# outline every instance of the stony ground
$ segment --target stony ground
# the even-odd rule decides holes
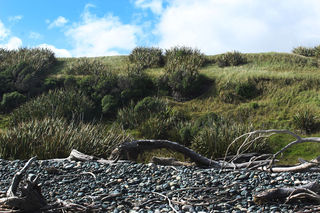
[[[183,167],[161,166],[153,164],[138,164],[127,162],[123,162],[115,164],[102,164],[95,162],[75,162],[66,160],[58,162],[50,161],[36,161],[27,172],[40,175],[40,180],[43,194],[50,203],[58,199],[86,206],[90,206],[97,212],[145,212],[149,213],[156,212],[296,212],[304,208],[303,204],[291,204],[277,203],[257,206],[253,201],[253,195],[266,189],[285,186],[296,186],[320,179],[320,173],[293,173],[271,174],[265,172],[242,170],[220,172],[213,169],[202,169],[195,167]],[[13,176],[27,161],[12,161],[0,160],[0,190],[3,194],[8,188]]]

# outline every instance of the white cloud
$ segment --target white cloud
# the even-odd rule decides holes
[[[65,17],[61,16],[60,15],[57,19],[50,23],[50,21],[49,20],[45,20],[47,21],[45,22],[49,24],[48,28],[50,29],[56,27],[63,27],[68,21]]]
[[[92,14],[87,10],[93,5],[86,5],[85,11],[82,15],[82,22],[75,25],[68,30],[65,34],[71,41],[74,47],[75,48],[71,51],[74,56],[96,56],[117,55],[121,53],[121,51],[126,51],[130,50],[136,46],[136,34],[139,33],[139,29],[137,26],[126,24],[121,23],[119,19],[111,15],[100,18]]]
[[[162,13],[163,9],[163,0],[136,0],[135,2],[135,6],[139,8],[146,9],[150,9],[153,13],[158,14],[158,15]]]
[[[57,57],[72,57],[71,53],[68,50],[64,49],[59,49],[52,45],[46,44],[41,44],[37,47],[49,49],[54,52]]]
[[[208,54],[214,54],[234,50],[238,50],[244,52],[254,52],[279,51],[288,52],[294,47],[300,45],[309,46],[318,45],[320,40],[320,1],[316,0],[270,0],[268,1],[256,0],[172,0],[168,6],[164,9],[154,32],[159,38],[159,47],[168,48],[177,45],[183,45],[196,47]],[[143,0],[137,0],[140,2],[146,2]]]
[[[31,39],[36,40],[38,40],[43,37],[42,36],[40,33],[35,32],[31,31],[33,32],[30,32],[28,37]]]
[[[22,47],[22,40],[20,38],[16,37],[11,37],[8,42],[4,44],[0,44],[0,48],[8,49],[10,50],[17,49],[21,47]]]
[[[1,21],[0,19],[0,41],[4,39],[8,36],[10,32],[4,25]]]
[[[7,19],[11,22],[16,22],[20,21],[23,17],[22,15],[19,15],[15,16],[11,16]]]

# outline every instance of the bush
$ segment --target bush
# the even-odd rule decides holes
[[[163,64],[163,58],[162,51],[160,48],[150,47],[152,48],[144,47],[137,47],[133,49],[129,56],[129,58],[130,62],[138,64],[144,69],[146,68],[150,68],[161,67]]]
[[[1,103],[1,110],[5,112],[9,112],[13,110],[13,109],[17,107],[26,101],[26,97],[18,92],[16,91],[13,92],[4,94]]]
[[[122,100],[123,105],[129,104],[131,100],[136,101],[140,100],[145,97],[153,95],[156,92],[154,83],[153,82],[149,76],[144,73],[141,67],[137,66],[129,66],[127,72],[119,77],[118,80],[117,87],[120,92],[121,102]]]
[[[194,138],[192,142],[191,148],[203,155],[209,158],[216,158],[224,156],[228,146],[234,139],[243,134],[252,131],[252,126],[233,122],[234,121],[224,119],[223,117],[219,117],[219,118],[212,122],[208,124],[200,130]],[[264,139],[260,139],[260,141],[256,141],[255,145],[248,147],[247,152],[258,152],[260,153],[268,149],[266,143],[263,143]],[[238,142],[231,147],[229,154],[235,154],[240,145],[242,144],[243,140],[239,140]]]
[[[87,124],[70,121],[68,122],[63,119],[57,118],[45,118],[40,120],[34,119],[27,122],[22,122],[0,134],[0,159],[27,159],[33,156],[36,156],[40,159],[65,158],[69,155],[72,149],[76,149],[87,154],[105,158],[109,156],[114,148],[122,142],[132,140],[131,136],[118,126],[113,126],[109,129],[100,124]]]
[[[147,97],[140,101],[136,104],[134,104],[133,100],[129,105],[129,106],[123,108],[118,111],[117,120],[124,128],[129,128],[131,129],[136,128],[151,117],[159,116],[160,117],[164,119],[167,117],[167,113],[169,113],[170,109],[166,102],[160,99],[151,97]]]
[[[114,97],[111,95],[105,95],[101,101],[102,112],[103,112],[104,114],[111,115],[116,112],[116,111],[118,107],[118,100]]]
[[[182,63],[191,66],[195,69],[199,69],[203,65],[206,60],[204,55],[198,49],[194,49],[189,47],[183,47],[185,46],[181,47],[176,47],[169,49],[166,50],[165,54],[165,58],[166,66],[175,66]]]
[[[316,52],[315,49],[316,48],[311,48],[300,46],[295,48],[292,51],[292,53],[308,57],[314,57]]]
[[[54,118],[59,116],[68,120],[83,120],[87,121],[93,119],[94,119],[94,103],[86,96],[82,93],[74,90],[54,90],[56,91],[51,91],[25,103],[11,113],[11,123],[16,124],[25,121],[29,121],[35,119],[42,119],[46,117]]]
[[[219,67],[236,66],[240,65],[245,64],[247,63],[247,59],[245,55],[237,51],[232,51],[234,52],[228,52],[219,56],[217,59],[217,63]]]
[[[319,129],[319,121],[317,117],[315,115],[313,111],[308,108],[298,111],[293,117],[293,123],[295,127],[303,131],[307,134],[310,134],[314,132]]]
[[[203,83],[205,79],[203,76],[200,76],[199,71],[200,67],[204,64],[205,58],[199,50],[186,47],[176,47],[166,51],[166,61],[165,72],[164,76],[160,80],[159,85],[167,84],[171,91],[173,96],[176,100],[180,101],[197,96],[203,89]]]
[[[109,67],[98,60],[97,59],[85,58],[79,58],[70,63],[66,70],[66,73],[72,75],[101,75],[108,70],[109,70]]]
[[[21,48],[23,49],[16,50],[0,51],[2,61],[0,65],[0,71],[3,72],[10,73],[12,85],[16,88],[13,90],[18,90],[19,92],[28,93],[32,95],[40,92],[42,81],[49,71],[52,66],[56,61],[54,54],[51,50],[38,48],[33,49]]]
[[[152,97],[147,97],[137,103],[134,108],[134,113],[141,116],[141,117],[146,118],[150,117],[153,114],[164,112],[167,110],[167,103],[161,99]]]

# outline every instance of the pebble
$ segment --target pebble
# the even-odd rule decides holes
[[[244,170],[219,171],[214,169],[202,169],[195,167],[169,167],[156,165],[152,163],[146,164],[137,164],[129,162],[120,162],[116,164],[101,164],[96,162],[40,161],[40,163],[32,165],[27,172],[31,175],[39,175],[39,181],[42,185],[42,193],[49,203],[57,200],[58,198],[82,205],[94,204],[98,208],[97,212],[144,212],[151,213],[174,212],[168,203],[167,198],[171,199],[173,207],[179,212],[276,212],[284,209],[288,212],[293,212],[297,209],[297,205],[272,204],[261,206],[254,204],[252,196],[267,189],[284,186],[289,187],[304,184],[320,179],[320,173],[272,173]],[[25,161],[9,161],[0,159],[0,191],[6,191],[15,173],[24,166]],[[60,173],[48,173],[45,168],[57,168]],[[202,199],[197,204],[196,199]],[[84,174],[89,172],[95,175]],[[108,196],[108,199],[101,199]],[[203,205],[199,205],[202,201]]]

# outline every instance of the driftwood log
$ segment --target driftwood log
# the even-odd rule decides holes
[[[34,212],[46,206],[48,204],[42,195],[40,187],[38,183],[38,176],[33,175],[29,175],[25,186],[18,188],[21,181],[27,170],[30,166],[36,159],[36,157],[34,157],[29,160],[21,170],[15,174],[11,184],[6,194],[6,197],[0,199],[0,206],[8,209],[12,209],[19,210],[23,212]]]
[[[320,185],[316,182],[312,182],[305,185],[303,185],[296,187],[287,187],[270,189],[261,193],[260,193],[253,196],[255,204],[262,204],[270,202],[279,202],[284,203],[294,202],[298,200],[317,204],[320,204]]]
[[[126,142],[123,143],[113,151],[109,159],[113,159],[116,163],[119,159],[123,160],[127,160],[136,161],[139,155],[146,151],[154,150],[155,149],[166,148],[176,152],[182,153],[186,157],[188,158],[198,166],[203,168],[232,169],[249,168],[260,167],[268,165],[272,160],[260,160],[250,161],[242,163],[236,163],[224,161],[220,161],[209,159],[182,145],[178,143],[166,140],[134,140],[136,141]]]

